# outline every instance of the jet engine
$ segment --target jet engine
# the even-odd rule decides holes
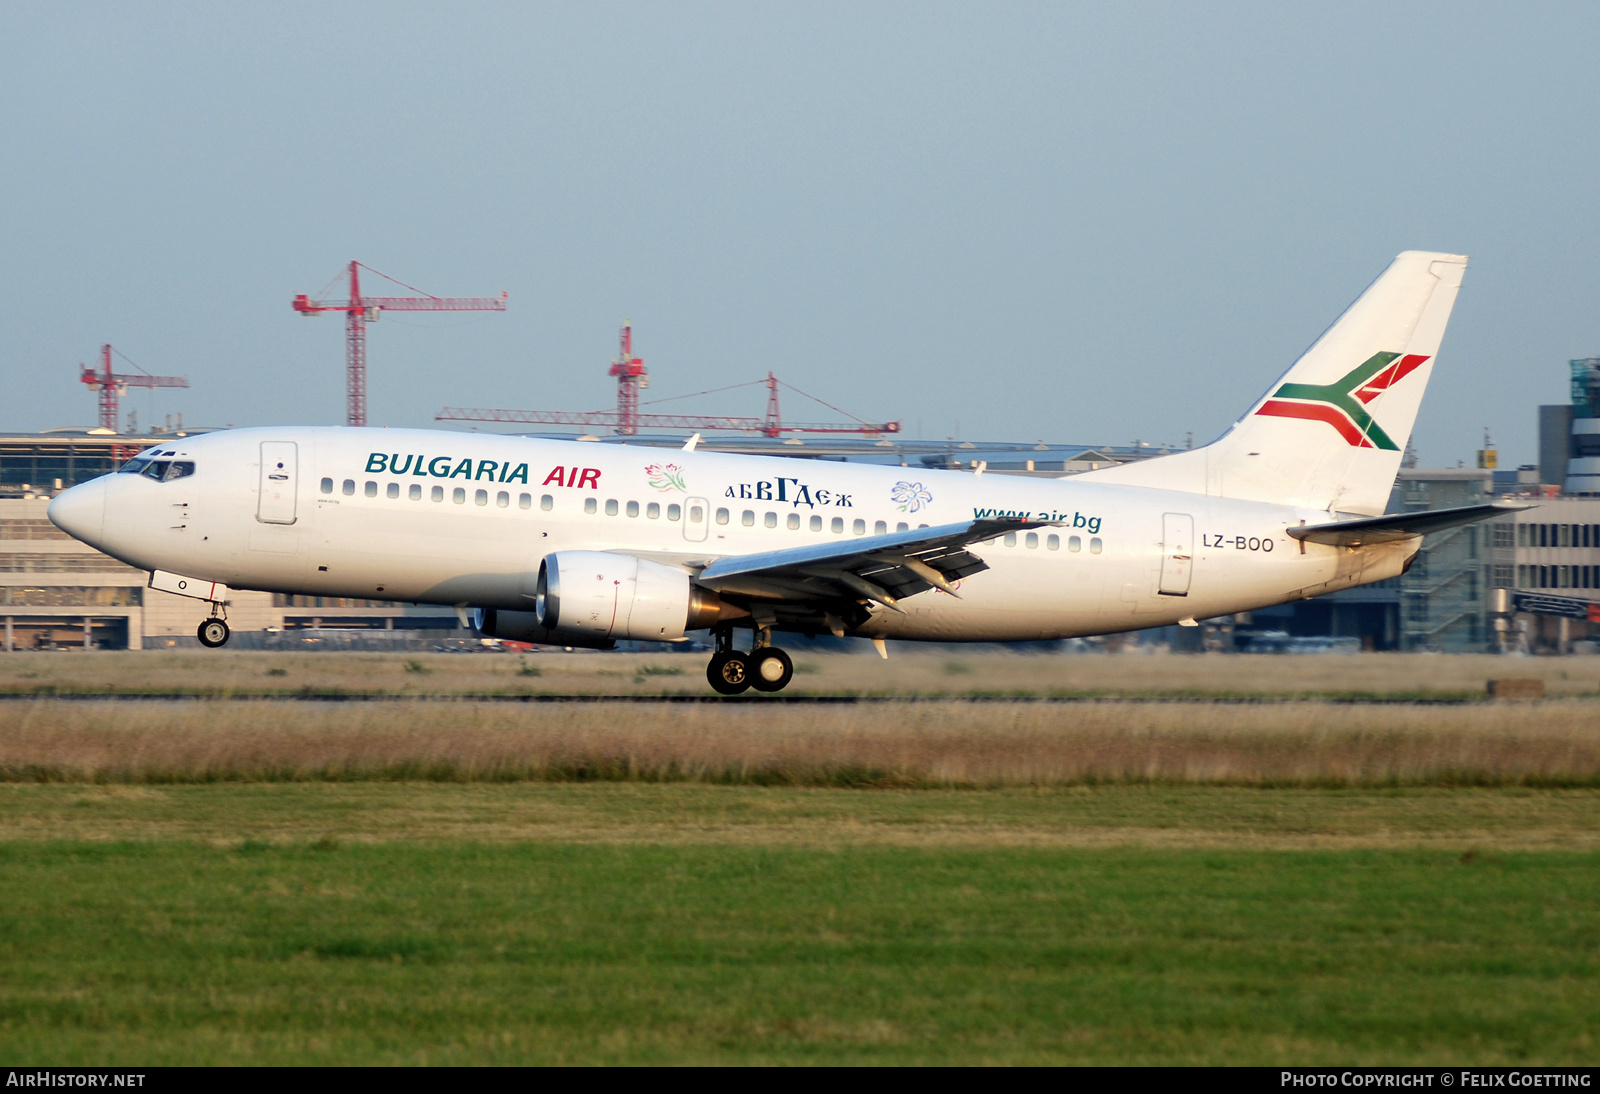
[[[686,630],[701,629],[727,619],[748,615],[746,611],[723,602],[715,593],[695,586],[685,570],[625,554],[585,551],[565,551],[547,555],[541,563],[536,585],[535,614],[538,625],[551,633],[585,639],[617,639],[668,641],[682,638]],[[557,637],[550,641],[574,644],[571,640]]]

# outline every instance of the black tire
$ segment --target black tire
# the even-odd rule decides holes
[[[197,637],[201,644],[209,648],[217,648],[225,645],[229,638],[231,633],[227,623],[221,619],[211,618],[202,622],[197,629]]]
[[[750,686],[759,691],[771,693],[781,691],[792,679],[794,672],[792,661],[784,650],[774,647],[768,647],[756,651],[750,655],[748,673]]]
[[[707,678],[712,688],[720,694],[727,695],[741,694],[751,686],[748,658],[744,653],[737,651],[724,651],[714,654],[707,667]]]

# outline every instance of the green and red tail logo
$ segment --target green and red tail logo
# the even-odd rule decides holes
[[[1329,424],[1352,446],[1397,451],[1397,446],[1366,411],[1365,406],[1428,360],[1430,356],[1379,352],[1333,384],[1319,385],[1284,383],[1256,414],[1319,421]]]

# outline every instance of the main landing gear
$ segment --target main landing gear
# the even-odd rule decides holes
[[[229,639],[231,632],[224,615],[217,614],[223,609],[214,601],[211,606],[213,615],[201,623],[197,629],[197,637],[201,644],[208,648],[218,648],[226,644]]]
[[[732,627],[721,627],[715,633],[717,648],[707,667],[707,678],[712,688],[722,695],[737,695],[751,688],[764,692],[779,692],[791,682],[794,672],[792,660],[786,652],[770,645],[771,629],[766,626],[757,630],[753,650],[747,654],[732,648]]]

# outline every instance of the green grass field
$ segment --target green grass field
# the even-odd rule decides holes
[[[259,782],[199,785],[0,784],[0,1055],[9,1063],[743,1063],[747,1062],[1592,1063],[1600,1023],[1600,792],[1586,789],[1271,789],[1195,786],[1125,786],[903,791],[626,783]]]
[[[1005,656],[981,652],[900,657],[802,656],[797,693],[902,697],[860,704],[477,703],[470,695],[699,695],[702,658],[632,655],[113,654],[0,659],[0,796],[0,1058],[11,1064],[366,1063],[958,1063],[1587,1064],[1600,1046],[1600,658]],[[1539,703],[1348,704],[1306,697],[1482,699],[1486,678],[1540,677],[1552,698]],[[966,694],[1130,697],[1054,704],[936,700]],[[248,695],[382,694],[382,702],[257,701]],[[67,701],[48,695],[205,694],[185,701]]]

